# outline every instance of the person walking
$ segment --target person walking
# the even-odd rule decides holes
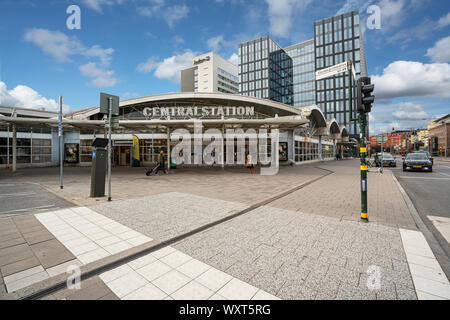
[[[168,174],[168,173],[165,167],[164,151],[162,149],[159,154],[157,160],[158,164],[155,173],[155,175],[159,173],[159,170],[164,170],[162,171],[166,174]]]
[[[255,173],[254,166],[252,162],[252,157],[250,153],[248,154],[247,155],[247,168],[249,169],[249,173],[252,174],[254,174]]]

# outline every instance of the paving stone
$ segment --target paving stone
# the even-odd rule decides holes
[[[7,240],[0,242],[0,249],[2,249],[14,246],[25,243],[25,241],[21,236],[17,236],[19,237]]]
[[[276,276],[272,273],[267,272],[262,270],[253,277],[249,282],[249,283],[274,295],[278,295],[278,293],[281,288],[285,283],[286,279],[282,277]]]
[[[338,292],[336,298],[338,300],[376,300],[376,293],[359,287],[356,287],[343,283],[339,286]]]
[[[359,277],[360,279],[359,273],[352,270],[350,270],[334,265],[330,265],[327,273],[325,277],[325,279],[330,281],[337,280],[343,283],[346,283],[353,286],[358,286],[359,282]]]
[[[317,289],[306,285],[304,281],[300,280],[293,281],[286,281],[283,286],[278,292],[277,296],[284,300],[314,300],[317,293]]]
[[[417,296],[415,290],[398,284],[396,284],[395,287],[396,287],[397,299],[400,300],[417,300]]]
[[[34,256],[33,252],[29,249],[27,248],[26,250],[15,253],[11,253],[11,254],[0,257],[0,267],[2,267],[19,261],[30,258],[34,257]]]
[[[15,262],[8,265],[3,266],[0,268],[2,273],[3,277],[9,276],[9,275],[29,269],[37,266],[41,264],[39,261],[36,257],[32,256],[32,257]]]
[[[54,239],[43,242],[38,243],[30,246],[34,253],[41,263],[44,268],[49,268],[74,259],[77,258],[70,252],[58,241],[58,240]]]
[[[96,284],[76,291],[73,294],[68,296],[66,300],[95,300],[100,299],[105,296],[109,294],[112,294],[112,292],[104,283],[100,282]]]

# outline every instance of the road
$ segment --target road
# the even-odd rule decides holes
[[[63,208],[73,206],[72,204],[52,194],[35,184],[21,183],[0,183],[0,218],[40,212],[57,210]]]
[[[433,172],[403,172],[401,160],[397,159],[397,168],[390,168],[393,172],[401,185],[411,199],[422,219],[446,253],[450,259],[450,162],[440,161],[435,160],[433,168]]]

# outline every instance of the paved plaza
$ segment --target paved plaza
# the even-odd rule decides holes
[[[115,171],[113,182],[113,202],[89,198],[89,172],[84,169],[67,170],[65,190],[59,190],[58,180],[44,179],[35,172],[27,177],[27,169],[17,176],[3,176],[5,183],[24,183],[25,178],[70,201],[74,206],[68,208],[5,218],[1,218],[0,247],[1,297],[12,299],[38,292],[59,277],[64,281],[64,272],[70,264],[91,271],[93,275],[82,281],[80,290],[66,289],[43,295],[41,299],[249,299],[450,299],[450,286],[447,278],[415,223],[390,171],[369,174],[369,223],[360,222],[359,200],[359,169],[357,160],[333,161],[281,168],[278,176],[251,175],[241,169],[174,169],[169,175],[146,177],[143,170]]]

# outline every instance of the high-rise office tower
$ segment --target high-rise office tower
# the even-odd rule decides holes
[[[357,80],[360,76],[367,76],[367,68],[358,10],[314,22],[314,39],[295,44],[283,49],[273,40],[268,36],[247,42],[239,45],[239,65],[240,87],[239,92],[244,95],[252,95],[285,103],[298,107],[317,104],[328,119],[336,118],[339,124],[345,125],[353,137],[357,137],[359,133],[357,124],[349,121],[349,86],[348,73],[342,74],[326,79],[315,81],[315,71],[346,61],[351,60],[354,66]],[[261,66],[263,83],[253,82],[260,74],[253,74],[254,69]],[[353,93],[353,118],[356,118],[356,84]],[[278,73],[268,70],[284,70],[285,81],[273,81],[283,79]],[[277,53],[273,55],[274,59],[269,59],[269,51]],[[261,64],[254,63],[261,60]],[[270,83],[268,77],[272,77]]]
[[[314,44],[314,40],[313,39],[290,46],[284,49],[288,55],[293,59],[293,84],[294,98],[293,105],[297,107],[306,106],[315,104],[315,65]]]
[[[360,76],[367,76],[367,70],[366,61],[358,11],[351,12],[314,22],[315,65],[315,71],[343,62],[351,60],[354,66],[357,80]],[[345,125],[349,131],[350,135],[356,136],[360,133],[356,122],[349,123],[349,81],[348,72],[325,79],[316,81],[316,103],[321,109],[328,119],[336,118],[339,123]],[[356,108],[356,90],[354,85],[353,96],[353,118],[357,117]]]
[[[292,60],[286,52],[272,39],[268,36],[239,44],[239,93],[243,95],[269,99],[291,105],[293,105],[293,67]]]

